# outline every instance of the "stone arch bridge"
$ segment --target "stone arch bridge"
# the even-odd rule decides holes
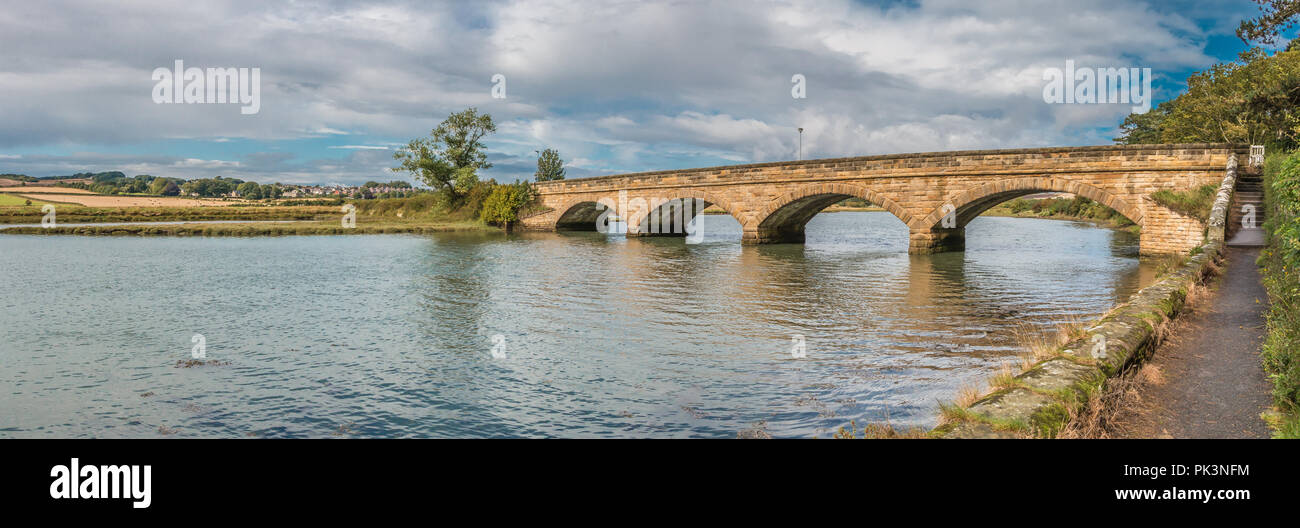
[[[1117,211],[1141,227],[1140,250],[1143,254],[1182,253],[1202,244],[1205,228],[1201,221],[1163,207],[1149,197],[1157,190],[1181,191],[1222,181],[1231,155],[1246,156],[1248,146],[1228,144],[1179,144],[1175,145],[1129,145],[922,153],[780,162],[638,173],[538,183],[537,187],[544,210],[520,221],[525,230],[595,230],[605,206],[621,205],[629,236],[683,235],[682,229],[671,229],[669,208],[683,199],[697,199],[725,210],[742,224],[744,244],[803,242],[805,225],[819,211],[846,198],[857,197],[882,207],[910,228],[910,253],[929,253],[964,249],[965,224],[991,207],[1016,197],[1043,192],[1066,192],[1089,198]],[[697,212],[687,207],[685,222]]]

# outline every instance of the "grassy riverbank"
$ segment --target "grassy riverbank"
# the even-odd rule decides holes
[[[478,219],[478,210],[463,203],[451,208],[440,197],[430,194],[413,197],[349,202],[355,206],[355,227],[345,227],[343,220],[346,213],[343,205],[216,207],[144,207],[98,208],[75,206],[57,206],[55,226],[50,228],[35,226],[14,227],[0,230],[0,234],[76,235],[99,236],[269,236],[445,232],[452,231],[495,231],[499,230]],[[39,206],[0,207],[0,224],[39,224],[44,215]],[[141,222],[133,225],[75,226],[66,224],[85,223],[115,223],[120,222]],[[217,224],[169,222],[201,222],[206,221],[232,222]]]
[[[182,224],[145,224],[106,226],[69,226],[63,225],[50,228],[34,227],[17,227],[0,230],[0,234],[71,235],[98,236],[227,236],[240,237],[265,236],[322,235],[425,233],[459,231],[483,231],[495,229],[478,222],[447,222],[437,223],[383,220],[357,220],[355,227],[344,227],[340,219],[328,221],[311,221],[278,223]]]
[[[1273,384],[1273,399],[1278,413],[1268,419],[1278,438],[1300,438],[1300,153],[1269,155],[1264,172],[1266,220],[1264,226],[1269,236],[1269,244],[1261,253],[1259,260],[1264,285],[1269,294],[1270,306],[1267,316],[1268,335],[1261,351],[1263,365]]]
[[[985,211],[981,216],[1054,219],[1092,222],[1107,227],[1126,230],[1137,234],[1141,227],[1112,209],[1089,199],[1077,196],[1072,198],[1044,198],[1040,199],[1018,198],[1005,202]]]
[[[59,204],[56,208],[56,221],[74,223],[125,222],[225,221],[300,220],[322,220],[328,217],[340,217],[342,213],[339,206],[261,207],[123,207],[102,208]],[[0,224],[18,224],[39,223],[45,215],[37,201],[31,206],[0,207]]]

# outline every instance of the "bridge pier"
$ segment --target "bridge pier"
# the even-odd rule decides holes
[[[683,238],[687,236],[687,233],[683,232],[636,232],[628,230],[625,235],[630,238],[657,237],[679,237]]]
[[[805,231],[801,228],[776,229],[768,228],[747,229],[742,232],[742,245],[776,244],[783,243],[801,243],[805,242]]]
[[[964,250],[965,228],[937,228],[922,230],[912,230],[910,234],[909,254],[928,254]]]

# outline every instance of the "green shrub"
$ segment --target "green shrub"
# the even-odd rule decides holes
[[[1011,211],[1013,213],[1018,214],[1032,209],[1035,205],[1035,201],[1021,198],[1017,198],[1009,202],[1007,206]]]
[[[518,182],[513,184],[495,185],[482,204],[480,218],[490,224],[507,226],[519,220],[519,211],[532,202],[535,196],[531,185],[526,182]]]

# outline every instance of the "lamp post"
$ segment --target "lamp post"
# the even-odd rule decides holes
[[[798,160],[802,160],[802,133],[804,129],[801,127],[797,128],[799,134]]]

